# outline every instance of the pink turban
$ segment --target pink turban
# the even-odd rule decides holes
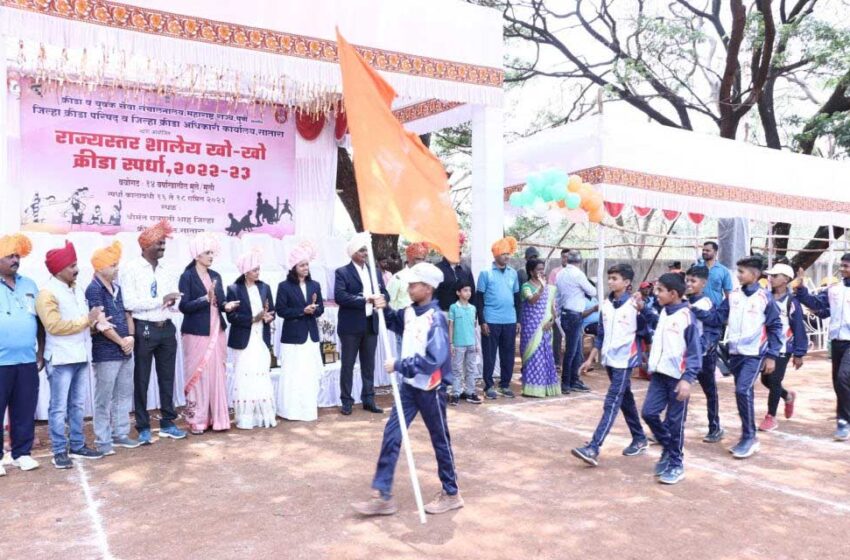
[[[237,267],[240,273],[244,274],[257,268],[261,265],[261,259],[262,253],[259,249],[255,248],[254,249],[240,256],[237,262]]]
[[[301,262],[307,261],[307,262],[311,261],[316,257],[316,253],[315,249],[311,243],[304,241],[292,249],[289,255],[288,262],[289,268],[291,269]]]
[[[193,259],[202,254],[208,251],[212,251],[213,255],[217,256],[220,251],[220,245],[215,235],[207,232],[203,232],[194,236],[190,243],[190,252]]]

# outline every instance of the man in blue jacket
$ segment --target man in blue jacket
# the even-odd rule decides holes
[[[401,359],[388,358],[384,366],[388,373],[399,372],[404,382],[399,386],[406,426],[410,425],[419,412],[429,432],[438,464],[438,472],[442,485],[442,492],[424,508],[427,513],[437,514],[464,507],[459,491],[446,415],[447,403],[447,388],[453,381],[447,323],[437,301],[432,300],[435,289],[443,279],[442,271],[429,263],[420,263],[410,269],[410,282],[408,288],[413,305],[404,309],[389,311],[383,298],[376,299],[375,308],[384,309],[389,327],[399,334],[404,334]],[[394,407],[384,430],[382,446],[372,487],[375,491],[371,500],[351,505],[356,511],[364,515],[392,515],[398,510],[391,492],[394,473],[402,440],[398,410]]]

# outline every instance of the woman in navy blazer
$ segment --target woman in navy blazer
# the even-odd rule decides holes
[[[187,266],[179,280],[179,289],[182,295],[178,309],[185,315],[181,329],[184,360],[186,406],[183,413],[193,434],[203,433],[206,429],[225,430],[230,428],[226,383],[226,348],[224,332],[226,326],[222,313],[234,310],[239,304],[235,302],[226,303],[221,276],[210,268],[219,248],[217,239],[210,233],[200,233],[189,244],[194,261]]]
[[[279,284],[276,301],[276,313],[285,320],[281,335],[282,346],[281,350],[282,370],[277,403],[279,416],[292,420],[315,420],[317,416],[319,380],[324,368],[321,358],[320,339],[317,318],[323,314],[324,308],[320,285],[310,278],[309,263],[314,254],[311,246],[305,244],[294,248],[289,257],[290,269],[286,280]]]
[[[270,287],[259,280],[261,253],[254,251],[240,257],[236,265],[242,274],[227,290],[228,302],[238,302],[238,307],[227,314],[231,324],[228,346],[234,349],[233,393],[232,397],[236,424],[239,429],[251,429],[255,427],[274,427],[276,423],[275,396],[270,374],[271,356],[269,350],[271,345],[270,324],[274,319],[274,307]]]

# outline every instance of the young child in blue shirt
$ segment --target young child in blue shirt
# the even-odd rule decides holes
[[[719,413],[719,400],[715,374],[717,359],[717,345],[722,334],[722,324],[718,312],[711,299],[703,293],[709,277],[709,269],[703,265],[693,265],[686,273],[686,290],[688,303],[697,320],[697,327],[703,352],[701,368],[697,379],[705,395],[708,420],[708,432],[703,438],[704,443],[717,443],[725,436],[725,430],[720,426]]]
[[[787,420],[793,416],[796,392],[786,390],[782,384],[790,361],[795,369],[799,369],[803,364],[803,358],[808,350],[808,337],[805,330],[804,315],[801,304],[791,292],[788,286],[795,276],[792,267],[785,263],[774,265],[770,270],[766,271],[774,301],[782,324],[780,353],[776,363],[776,368],[772,374],[762,374],[761,379],[762,384],[769,389],[768,404],[768,411],[758,430],[763,431],[772,431],[779,427],[776,418],[780,398],[785,402],[784,415]]]
[[[452,357],[452,368],[455,381],[453,387],[453,393],[449,398],[449,405],[457,405],[462,398],[472,404],[481,404],[483,400],[476,394],[475,380],[477,365],[477,360],[480,353],[475,334],[477,310],[470,302],[472,295],[472,287],[470,282],[461,280],[456,284],[456,292],[459,300],[450,306],[448,314],[449,335]]]
[[[399,373],[403,381],[399,387],[405,423],[408,427],[420,412],[428,430],[438,463],[438,474],[442,484],[442,493],[424,508],[428,514],[438,514],[463,507],[464,503],[459,492],[450,437],[447,425],[447,387],[453,384],[449,339],[446,319],[433,295],[436,288],[443,280],[443,273],[431,263],[419,263],[410,268],[408,291],[413,305],[399,310],[389,310],[383,297],[376,298],[375,309],[384,309],[388,327],[403,336],[402,353],[398,360],[389,357],[384,365],[389,374]],[[392,496],[392,482],[402,440],[398,408],[393,408],[384,430],[380,454],[372,485],[375,492],[370,500],[352,505],[355,510],[365,516],[396,514],[397,507]]]
[[[600,356],[600,363],[606,368],[610,383],[603,405],[603,414],[591,439],[585,446],[571,449],[572,455],[592,466],[597,466],[599,451],[621,409],[631,434],[633,442],[622,451],[625,456],[634,456],[644,453],[648,445],[630,386],[631,370],[642,362],[638,337],[646,334],[651,323],[650,310],[639,293],[631,294],[630,289],[634,276],[633,268],[627,264],[617,264],[608,269],[609,296],[600,306],[600,317],[594,348],[579,370],[583,373],[587,371],[596,358]]]
[[[702,369],[703,353],[697,320],[687,301],[683,301],[686,289],[685,282],[680,273],[666,273],[661,276],[656,284],[655,292],[656,298],[662,309],[652,336],[653,340],[647,367],[651,373],[650,384],[642,410],[642,417],[663,449],[661,457],[654,469],[660,483],[675,484],[684,478],[683,450],[684,430],[691,387]],[[663,421],[660,415],[667,409]]]
[[[735,379],[736,402],[742,426],[741,439],[730,451],[736,459],[749,458],[761,448],[757,438],[754,404],[754,385],[760,373],[769,375],[774,372],[781,347],[781,337],[782,324],[771,294],[758,284],[763,268],[763,260],[755,255],[738,260],[737,265],[737,276],[741,286],[732,292],[721,304],[718,309],[721,321],[727,325],[726,339],[728,344],[729,368]]]

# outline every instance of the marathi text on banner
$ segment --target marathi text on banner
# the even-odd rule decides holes
[[[278,237],[294,233],[295,127],[285,111],[222,102],[149,94],[133,101],[125,90],[103,87],[90,92],[77,86],[51,87],[26,80],[22,84],[21,115],[21,163],[19,181],[23,194],[22,229],[52,232],[85,231],[113,232],[139,230],[163,218],[170,220],[178,232],[219,231],[234,235],[244,232],[268,233]]]

